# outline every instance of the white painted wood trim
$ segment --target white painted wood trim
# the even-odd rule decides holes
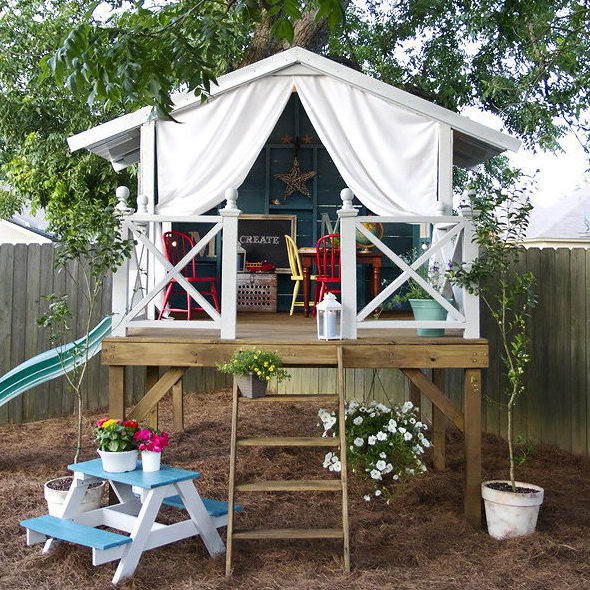
[[[208,329],[219,330],[221,327],[221,320],[193,320],[189,321],[185,320],[166,320],[131,320],[126,323],[126,328],[147,328],[160,330],[167,329],[181,330],[182,329],[192,330],[199,329],[199,330]]]
[[[155,209],[156,168],[156,132],[155,121],[150,121],[142,125],[140,129],[140,143],[139,194],[144,194],[147,198],[147,211],[153,213]]]
[[[144,213],[135,213],[127,217],[129,221],[137,223],[154,222],[172,222],[195,223],[218,223],[223,221],[223,217],[220,215],[183,215],[165,214],[167,215]]]
[[[449,214],[453,208],[453,132],[450,126],[439,122],[438,127],[438,202],[440,210],[445,214]]]
[[[479,297],[473,294],[469,293],[467,289],[463,289],[463,307],[465,315],[467,319],[467,324],[463,338],[480,338],[480,312]],[[465,216],[465,225],[463,235],[463,261],[469,266],[478,256],[479,251],[478,246],[474,239],[475,232],[472,219]]]
[[[349,189],[342,189],[341,196],[343,207],[337,211],[340,223],[340,267],[341,277],[342,329],[342,339],[357,339],[357,322],[356,318],[357,300],[357,292],[356,237],[356,218],[358,214],[357,210],[352,207],[353,192]]]

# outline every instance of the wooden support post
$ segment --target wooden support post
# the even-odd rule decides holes
[[[232,404],[232,425],[230,445],[229,491],[228,502],[228,520],[226,542],[226,562],[225,573],[226,577],[230,577],[232,573],[233,530],[234,526],[235,498],[235,488],[237,445],[238,398],[238,390],[237,381],[234,375],[233,381]]]
[[[159,379],[159,367],[155,366],[146,366],[145,393],[151,390],[152,387],[156,384]],[[159,420],[158,407],[157,403],[152,410],[146,415],[145,422],[153,428],[157,429]]]
[[[173,407],[173,423],[175,431],[184,431],[184,421],[183,388],[183,380],[181,379],[172,387]]]
[[[434,468],[437,470],[444,470],[446,467],[446,442],[445,438],[447,425],[447,420],[444,414],[433,404],[432,411],[433,435],[432,434]],[[445,391],[445,369],[433,369],[433,382],[441,391]]]
[[[465,486],[464,509],[465,515],[469,522],[479,528],[481,524],[481,403],[481,369],[466,369],[464,377],[464,400],[463,404],[465,423],[465,437],[464,441],[465,463]]]
[[[125,402],[124,398],[125,392],[125,367],[118,365],[109,365],[109,417],[115,419],[125,419]]]
[[[409,400],[415,407],[419,408],[419,419],[423,418],[422,417],[421,400],[421,396],[420,389],[411,380],[409,383]]]
[[[347,463],[345,421],[346,417],[345,412],[345,401],[346,397],[344,371],[343,352],[341,345],[337,349],[338,372],[339,418],[339,424],[341,471],[342,499],[342,512],[343,546],[344,568],[345,573],[350,573],[350,557],[349,526],[348,503],[347,476]]]
[[[188,367],[171,367],[146,394],[129,413],[129,417],[138,421],[145,420],[149,413],[165,394],[173,387],[186,371]]]

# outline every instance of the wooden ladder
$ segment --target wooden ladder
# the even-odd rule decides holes
[[[344,571],[350,572],[349,526],[348,513],[346,451],[345,432],[345,396],[342,346],[337,346],[335,364],[338,370],[338,393],[330,395],[321,394],[303,395],[269,395],[255,399],[240,397],[235,378],[233,388],[232,423],[229,482],[229,498],[226,558],[226,576],[231,576],[233,543],[234,539],[342,539],[343,545]],[[342,528],[301,528],[234,530],[234,508],[236,492],[267,492],[288,491],[293,492],[316,491],[341,493],[342,507]],[[294,402],[319,402],[338,403],[339,438],[315,437],[275,437],[237,438],[239,404],[245,402],[252,403]],[[236,464],[237,448],[250,446],[279,447],[338,447],[341,464],[340,480],[330,479],[306,480],[265,480],[236,484]]]

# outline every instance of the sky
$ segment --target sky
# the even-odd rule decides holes
[[[518,153],[507,152],[508,157],[513,164],[521,168],[526,173],[533,174],[537,169],[537,192],[531,196],[536,207],[550,206],[565,197],[572,195],[577,189],[590,187],[590,174],[585,170],[590,167],[590,161],[573,135],[569,134],[561,142],[564,152],[555,154],[541,152],[537,153],[521,148]],[[464,110],[462,114],[473,120],[503,132],[501,120],[492,114],[471,107]]]

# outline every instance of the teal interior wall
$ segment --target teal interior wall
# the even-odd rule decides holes
[[[346,185],[312,125],[296,93],[293,93],[285,109],[244,182],[239,188],[238,206],[244,213],[259,214],[278,214],[297,215],[297,234],[296,239],[298,246],[314,246],[318,238],[326,232],[321,217],[327,215],[333,227],[337,220],[337,209],[341,207],[340,192]],[[408,252],[419,243],[418,227],[405,224],[389,224],[384,227],[384,242],[397,253]],[[298,137],[299,143],[298,155],[301,169],[305,172],[314,170],[317,174],[306,183],[311,196],[298,193],[285,197],[285,183],[274,176],[291,171],[296,151],[296,141]],[[199,275],[215,272],[220,276],[220,244],[218,239],[213,257],[206,251],[199,259]],[[279,275],[278,288],[278,307],[280,311],[288,310],[291,302],[292,282],[288,275]],[[360,308],[365,302],[365,285],[369,279],[368,267],[359,266],[358,297]],[[186,233],[195,232],[202,236],[209,228],[192,224],[175,224],[173,228]],[[397,272],[390,261],[384,259],[383,278],[389,282]],[[360,215],[372,214],[355,199],[354,204],[359,207]],[[216,214],[218,209],[213,209],[208,214]]]

